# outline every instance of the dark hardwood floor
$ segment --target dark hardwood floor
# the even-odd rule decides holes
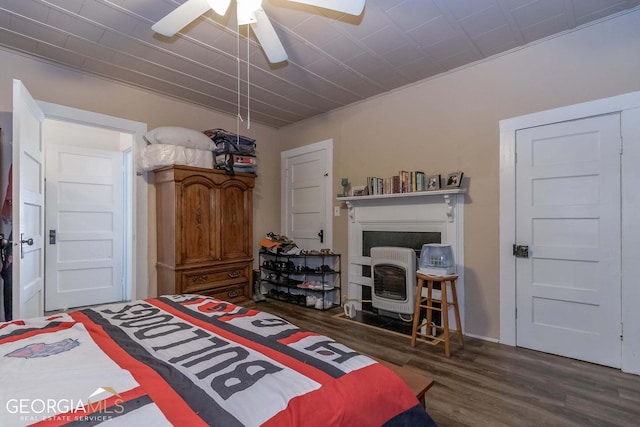
[[[456,340],[452,341],[452,358],[446,359],[442,345],[434,346],[421,342],[414,349],[410,345],[410,339],[336,318],[341,309],[322,311],[273,300],[258,303],[257,308],[278,315],[303,328],[329,336],[356,350],[432,377],[436,382],[426,396],[427,410],[439,426],[636,426],[640,425],[640,376],[623,373],[618,370],[562,357],[466,337],[464,349],[459,349]]]

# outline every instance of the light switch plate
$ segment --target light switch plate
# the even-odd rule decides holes
[[[339,206],[335,206],[334,209],[334,215],[335,217],[339,217],[340,215],[340,208]]]

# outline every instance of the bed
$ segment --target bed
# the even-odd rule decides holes
[[[3,426],[34,425],[48,426],[85,424],[89,425],[144,426],[166,425],[187,426],[430,426],[435,424],[404,382],[383,365],[324,336],[303,330],[281,318],[265,312],[198,295],[170,295],[152,299],[106,305],[45,317],[0,324],[0,419]]]

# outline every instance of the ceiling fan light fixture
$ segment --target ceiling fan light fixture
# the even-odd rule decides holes
[[[208,3],[210,7],[213,11],[219,15],[224,16],[230,4],[231,0],[207,0]]]
[[[261,4],[263,0],[237,0],[237,15],[238,25],[252,24],[257,22],[256,11],[262,10]]]

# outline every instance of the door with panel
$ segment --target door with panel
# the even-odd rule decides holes
[[[621,367],[621,303],[620,246],[621,238],[620,207],[621,199],[620,176],[620,118],[617,113],[538,127],[517,131],[516,139],[516,243],[529,246],[528,256],[516,258],[517,326],[517,345],[614,367]]]
[[[83,147],[47,144],[46,197],[47,201],[46,218],[47,239],[46,256],[45,309],[49,311],[66,308],[120,301],[124,299],[124,286],[123,267],[125,263],[123,227],[124,219],[123,154],[118,151],[102,150]]]
[[[281,154],[282,181],[281,196],[282,211],[281,232],[294,241],[300,248],[311,249],[332,248],[332,214],[331,210],[332,202],[331,186],[332,174],[332,141],[328,140],[286,151]]]
[[[13,80],[13,171],[12,187],[13,201],[12,224],[13,253],[12,278],[12,298],[13,318],[27,318],[41,316],[44,311],[44,221],[45,199],[44,176],[44,157],[42,129],[45,116],[41,109],[21,81]]]

